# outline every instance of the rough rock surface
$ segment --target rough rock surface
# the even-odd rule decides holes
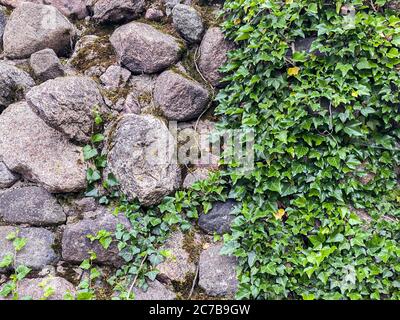
[[[18,237],[26,239],[26,244],[24,248],[16,254],[16,266],[23,265],[35,270],[39,270],[45,266],[54,263],[58,258],[53,249],[55,238],[53,233],[43,228],[19,228]],[[0,261],[9,253],[14,253],[14,248],[12,242],[6,239],[9,234],[16,232],[17,228],[13,227],[0,227]]]
[[[64,70],[62,65],[54,50],[50,49],[45,49],[35,53],[31,55],[30,60],[30,65],[35,75],[38,79],[42,81],[46,81],[52,79],[63,76],[64,74]]]
[[[31,89],[26,96],[27,102],[40,117],[50,126],[76,141],[85,143],[89,141],[92,133],[93,121],[93,112],[96,107],[101,113],[104,109],[104,104],[102,96],[95,81],[87,77],[79,76],[69,76],[47,81],[44,83]]]
[[[0,194],[0,218],[5,222],[15,224],[24,223],[36,226],[44,226],[58,224],[65,222],[66,218],[62,208],[54,197],[46,190],[40,187],[32,186],[10,189]]]
[[[231,44],[224,39],[224,36],[220,28],[214,27],[208,29],[204,36],[200,46],[200,55],[198,64],[200,70],[205,78],[214,86],[219,86],[223,75],[219,72],[219,68],[227,61],[227,52],[233,48],[232,44]]]
[[[204,31],[204,27],[203,22],[201,16],[193,7],[183,4],[178,4],[173,8],[172,13],[173,23],[175,27],[185,40],[192,43],[200,42]]]
[[[114,90],[120,87],[124,87],[127,83],[131,75],[130,71],[122,67],[113,65],[109,67],[106,71],[100,78],[101,81],[105,88],[109,90]]]
[[[64,279],[60,277],[50,277],[52,276],[46,278],[24,279],[18,283],[18,293],[19,299],[29,298],[33,300],[39,300],[43,299],[48,300],[64,300],[65,295],[68,294],[75,295],[76,291],[74,285]],[[48,297],[44,295],[47,289],[54,289],[53,293]]]
[[[199,267],[199,285],[208,295],[215,296],[230,296],[234,295],[237,289],[236,266],[236,259],[233,257],[223,256],[219,253],[223,245],[217,244],[212,244],[209,248],[202,252],[200,256]]]
[[[208,178],[210,172],[208,169],[204,168],[198,168],[188,173],[185,178],[183,182],[183,187],[185,188],[189,188],[194,184],[199,181],[204,180]]]
[[[146,19],[152,21],[161,21],[164,16],[164,15],[163,11],[157,8],[151,7],[148,9],[147,10],[145,16]]]
[[[143,116],[131,114],[125,114],[118,123],[111,138],[112,144],[109,148],[108,159],[108,168],[115,176],[120,183],[121,189],[130,199],[138,198],[141,203],[146,206],[157,204],[167,195],[174,191],[179,186],[181,177],[178,166],[173,156],[173,137],[163,122],[157,118],[147,115]]]
[[[138,76],[133,76],[130,81],[131,89],[126,99],[124,107],[124,113],[132,113],[139,114],[147,109],[152,108],[154,104],[153,99],[153,92],[155,84],[155,80],[153,76],[147,75],[142,75]]]
[[[6,62],[0,61],[0,111],[9,105],[22,99],[27,91],[35,84],[34,80],[29,76],[29,74],[18,68]]]
[[[71,144],[62,134],[46,125],[29,107],[24,101],[10,106],[0,115],[0,157],[9,169],[22,175],[27,179],[42,184],[45,188],[51,192],[72,192],[81,190],[86,187],[86,166],[83,161],[82,153],[82,149]]]
[[[93,10],[94,14],[93,16],[94,20],[100,23],[115,23],[135,19],[139,17],[144,11],[145,5],[145,0],[99,0],[94,3]]]
[[[0,6],[0,51],[2,50],[3,46],[3,35],[5,28],[7,20],[5,13],[5,8]]]
[[[142,291],[144,290],[138,288],[134,288],[133,291],[135,295],[135,300],[172,300],[176,299],[176,297],[175,293],[168,289],[161,283],[156,280],[148,284],[150,285],[146,291]]]
[[[199,217],[198,224],[201,229],[210,234],[216,233],[221,234],[230,232],[230,227],[233,220],[235,216],[231,214],[237,204],[234,200],[229,200],[225,202],[220,202],[214,203],[213,208],[206,214],[202,213]]]
[[[0,161],[0,189],[5,188],[11,187],[17,180],[18,182],[19,177],[18,175],[10,171],[4,163]]]
[[[57,54],[62,55],[66,54],[71,48],[72,43],[76,34],[76,29],[68,20],[65,16],[60,13],[55,7],[26,2],[22,2],[12,13],[7,23],[4,33],[3,40],[4,52],[7,57],[15,59],[18,58],[27,58],[33,53],[48,48],[53,49]]]
[[[209,99],[209,93],[201,84],[185,76],[171,70],[169,70],[162,73],[157,79],[154,91],[154,98],[155,102],[161,109],[168,120],[183,121],[191,120],[197,118],[204,110],[207,106]]]
[[[182,45],[179,40],[171,36],[161,32],[149,25],[137,22],[132,22],[116,29],[110,38],[111,43],[115,49],[120,63],[136,74],[146,73],[150,74],[155,73],[167,68],[177,62],[180,56],[182,49]]]
[[[188,276],[194,275],[196,271],[196,267],[190,257],[189,253],[184,249],[185,243],[185,236],[182,232],[178,231],[173,233],[162,248],[162,249],[167,250],[171,253],[171,257],[166,259],[166,260],[157,266],[157,268],[160,272],[159,276],[166,279],[166,280],[175,281],[182,283],[186,281]]]
[[[97,262],[115,265],[120,265],[121,259],[119,256],[119,251],[115,242],[111,244],[109,248],[105,250],[98,241],[91,242],[87,237],[87,235],[91,235],[95,236],[101,230],[105,230],[114,233],[119,222],[129,228],[129,223],[126,218],[122,216],[116,217],[110,213],[106,213],[93,219],[85,219],[77,223],[67,225],[64,232],[62,240],[62,258],[66,261],[78,263],[81,262],[89,257],[89,251],[94,251],[97,256]]]

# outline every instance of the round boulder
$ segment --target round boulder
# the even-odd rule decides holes
[[[185,40],[192,43],[200,42],[204,31],[204,27],[202,19],[199,13],[192,7],[188,5],[182,4],[178,4],[173,8],[172,13],[173,23],[175,27]]]

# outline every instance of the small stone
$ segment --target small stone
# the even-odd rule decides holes
[[[189,253],[185,249],[185,236],[182,232],[178,231],[173,233],[167,241],[162,247],[162,249],[167,250],[171,253],[171,257],[168,258],[163,262],[156,267],[160,272],[159,276],[169,281],[175,281],[183,283],[187,280],[187,278],[194,275],[196,271],[196,267],[190,257]]]
[[[0,189],[4,188],[8,188],[12,186],[13,184],[19,180],[19,176],[16,174],[10,171],[4,163],[0,161]]]
[[[149,283],[149,286],[146,291],[143,290],[138,288],[134,288],[133,291],[135,295],[135,300],[141,301],[142,300],[175,300],[176,298],[176,294],[170,290],[166,288],[163,284],[156,280],[154,281]]]
[[[18,237],[26,239],[26,244],[24,248],[17,253],[15,266],[23,265],[35,270],[40,270],[45,266],[55,263],[58,257],[57,256],[53,249],[55,238],[53,233],[43,228],[19,228]],[[12,241],[6,239],[8,235],[18,230],[17,228],[5,226],[3,227],[0,226],[0,261],[9,253],[14,254],[14,249]]]
[[[155,21],[157,22],[161,21],[164,16],[164,14],[162,10],[155,8],[150,8],[146,11],[145,18],[146,19],[151,21]]]
[[[59,224],[66,221],[66,216],[62,208],[54,197],[47,191],[43,188],[34,186],[30,187],[29,186],[7,190],[7,191],[0,193],[0,216],[6,223],[19,224],[27,224],[35,226],[45,226]]]
[[[93,10],[94,13],[93,18],[94,20],[100,23],[116,23],[134,19],[138,18],[144,12],[145,6],[145,0],[99,0],[94,3]]]
[[[0,115],[0,158],[9,169],[20,174],[25,178],[31,181],[39,183],[49,191],[54,193],[63,192],[75,192],[86,188],[86,165],[83,160],[82,148],[72,145],[62,134],[46,125],[31,109],[24,101],[10,106]]]
[[[89,142],[92,134],[94,119],[93,113],[96,108],[98,112],[103,113],[105,109],[103,98],[95,81],[88,77],[78,76],[68,76],[46,81],[42,84],[31,89],[26,96],[27,102],[38,115],[51,127],[63,133],[69,138],[79,142],[85,143]]]
[[[86,197],[75,201],[74,204],[76,209],[81,212],[87,212],[94,211],[96,210],[98,206],[95,198]]]
[[[114,47],[121,65],[127,68],[135,74],[140,74],[145,73],[150,74],[159,72],[169,67],[178,61],[184,47],[177,39],[167,34],[161,32],[149,25],[137,22],[131,22],[116,29],[110,38],[110,42]]]
[[[127,219],[123,216],[116,217],[110,213],[107,213],[93,219],[85,219],[77,223],[67,225],[64,231],[62,239],[62,259],[69,262],[79,263],[88,258],[90,250],[91,251],[95,252],[97,256],[96,262],[119,266],[121,265],[121,261],[114,234],[118,224],[124,224],[128,229],[130,225]],[[111,244],[108,249],[104,249],[98,241],[91,242],[86,236],[91,235],[96,236],[100,230],[105,230],[111,233],[111,237],[115,240]]]
[[[35,85],[34,80],[30,77],[28,73],[6,62],[0,61],[0,112],[11,104],[18,101],[23,99],[26,93],[29,89]]]
[[[153,96],[153,92],[155,84],[155,80],[153,76],[147,75],[140,75],[131,77],[130,82],[131,90],[128,95],[125,102],[124,109],[124,113],[130,113],[139,114],[147,109],[151,109],[154,105]]]
[[[7,18],[5,12],[5,8],[1,6],[0,7],[0,51],[2,51],[3,45],[3,36],[7,20]]]
[[[183,187],[185,188],[189,188],[194,184],[199,181],[206,180],[208,177],[211,171],[205,168],[196,168],[196,169],[188,173],[185,178],[183,183]]]
[[[206,108],[209,101],[209,93],[203,86],[194,80],[170,70],[164,72],[157,78],[154,91],[154,98],[155,102],[161,109],[168,120],[179,121],[187,121],[197,118],[204,110]]]
[[[236,273],[236,269],[237,263],[236,258],[227,256],[220,255],[220,251],[223,245],[219,244],[212,244],[209,248],[202,252],[200,256],[199,267],[199,285],[205,292],[207,294],[211,296],[232,296],[236,293],[238,284]]]
[[[235,217],[232,213],[235,208],[237,204],[234,200],[229,200],[225,202],[217,202],[213,204],[213,207],[207,214],[201,213],[198,222],[199,227],[206,232],[210,234],[216,233],[221,234],[229,233],[231,229],[231,224]]]
[[[7,57],[12,59],[27,58],[32,54],[36,52],[47,48],[51,48],[59,55],[65,55],[70,49],[76,35],[76,29],[60,11],[52,6],[31,3],[29,2],[22,2],[12,13],[8,21],[4,32],[3,39],[4,52]]]
[[[204,27],[203,22],[201,16],[193,7],[183,4],[178,4],[173,8],[172,13],[173,23],[175,27],[185,40],[192,43],[200,42],[204,31]]]
[[[64,75],[64,71],[63,67],[54,50],[50,49],[45,49],[35,53],[31,55],[30,60],[30,64],[33,71],[37,78],[42,81],[46,81],[52,79],[63,76]]]
[[[122,67],[113,65],[109,67],[106,71],[100,78],[101,81],[107,90],[113,90],[117,89],[121,87],[125,87],[131,75],[130,71]]]

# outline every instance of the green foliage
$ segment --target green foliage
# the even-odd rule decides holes
[[[400,299],[399,199],[394,196],[398,190],[396,167],[399,163],[400,18],[383,10],[376,1],[373,9],[368,2],[350,1],[356,12],[354,17],[339,14],[344,1],[273,1],[231,0],[225,2],[226,20],[223,27],[227,36],[237,42],[238,48],[230,53],[229,60],[224,69],[228,86],[219,93],[217,113],[222,117],[222,127],[229,128],[255,129],[256,168],[249,174],[240,173],[228,165],[226,174],[233,183],[231,194],[242,203],[242,211],[235,220],[230,235],[225,235],[224,253],[233,254],[239,258],[240,266],[238,272],[240,283],[238,298],[279,299]],[[300,38],[315,38],[309,51],[296,50],[296,43]],[[357,213],[361,210],[368,213],[370,221],[363,221]],[[368,176],[372,177],[366,184],[361,181]]]

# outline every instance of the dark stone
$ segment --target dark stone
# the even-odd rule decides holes
[[[226,202],[219,202],[215,203],[212,209],[206,214],[202,213],[199,218],[198,223],[199,227],[206,232],[211,234],[215,233],[222,234],[230,232],[231,224],[235,216],[231,214],[237,204],[237,202],[230,200]]]

